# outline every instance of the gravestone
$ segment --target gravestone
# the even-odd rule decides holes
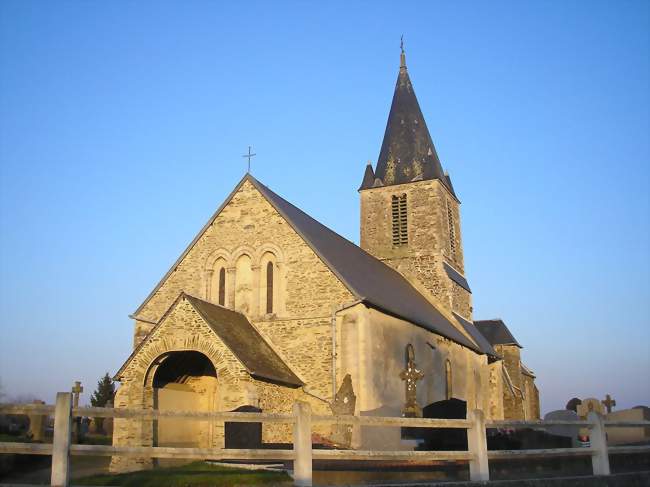
[[[83,436],[81,429],[81,417],[74,417],[72,427],[72,437],[74,443],[79,443]],[[79,403],[80,395],[84,390],[82,385],[80,381],[75,381],[74,385],[71,390],[73,397],[73,408],[79,408]]]
[[[91,418],[87,417],[82,417],[84,418],[81,418],[80,426],[80,430],[81,438],[84,438],[89,432],[90,425],[91,421]]]
[[[589,412],[596,412],[602,415],[604,413],[603,408],[601,401],[595,398],[589,398],[582,400],[581,404],[577,406],[577,412],[578,416],[582,419],[586,419]]]
[[[578,439],[579,427],[568,425],[559,425],[555,426],[550,426],[545,429],[549,434],[563,437],[570,438],[572,447],[578,446]],[[544,417],[544,421],[548,420],[571,421],[578,421],[579,419],[578,414],[574,411],[564,409],[566,410],[558,410],[547,413]]]
[[[97,423],[100,428],[100,433],[102,429],[107,436],[112,437],[113,433],[113,427],[114,417],[107,417],[102,419],[101,424]],[[113,401],[107,401],[104,407],[109,408],[113,408]],[[96,418],[99,419],[101,418]]]
[[[99,434],[101,433],[101,429],[98,424],[98,419],[100,418],[92,418],[90,422],[88,430],[89,434]]]
[[[445,451],[456,450],[460,451],[467,450],[467,433],[465,429],[459,428],[402,428],[403,434],[408,434],[408,437],[424,440],[424,443],[417,450],[438,450]],[[423,418],[458,419],[466,419],[467,415],[467,402],[453,398],[452,399],[435,402],[426,406],[423,411]]]
[[[596,412],[603,415],[603,407],[601,401],[595,398],[588,398],[583,400],[581,404],[577,408],[577,413],[581,420],[586,420],[589,412]],[[589,428],[581,428],[579,432],[580,437],[583,438],[582,443],[587,444],[585,439],[589,437]]]
[[[34,442],[38,442],[43,441],[45,434],[45,425],[47,416],[40,414],[28,414],[29,422],[29,430],[28,435]],[[34,400],[33,403],[41,405],[46,403],[44,401],[38,400]]]
[[[258,422],[224,422],[225,448],[240,449],[259,449],[262,445],[262,423]],[[246,405],[235,409],[233,412],[254,412],[261,413],[262,409],[250,405]]]
[[[335,396],[334,401],[329,405],[333,415],[354,415],[355,411],[356,399],[353,389],[350,374],[347,374],[344,378],[338,391]],[[352,425],[344,424],[332,424],[331,440],[335,443],[342,446],[350,447],[352,438]]]

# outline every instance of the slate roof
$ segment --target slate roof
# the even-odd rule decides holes
[[[484,320],[474,321],[475,325],[478,329],[485,337],[491,345],[515,345],[521,348],[523,348],[517,341],[505,324],[501,319],[494,319],[492,320]]]
[[[205,301],[182,292],[148,335],[137,347],[115,375],[115,379],[119,380],[127,366],[140,350],[148,341],[156,328],[160,327],[169,313],[181,299],[185,298],[197,312],[205,322],[240,361],[252,377],[294,387],[303,386],[302,382],[264,339],[243,314]]]
[[[174,271],[242,185],[248,180],[285,219],[357,299],[370,306],[443,336],[480,353],[486,353],[463,333],[400,274],[359,247],[336,233],[278,195],[257,180],[251,174],[246,174],[227,198],[143,302],[131,316],[136,319],[145,306],[166,280]]]
[[[373,186],[375,180],[375,176],[374,171],[371,164],[370,161],[367,165],[365,170],[363,180],[360,189]]]
[[[446,317],[404,278],[401,274],[325,226],[269,189],[251,176],[247,177],[313,250],[350,291],[359,300],[370,306],[434,332],[481,353],[485,353],[454,326]]]
[[[457,320],[485,353],[495,358],[501,358],[499,354],[495,351],[491,344],[473,323],[467,320],[457,313],[455,312],[453,313]]]
[[[443,266],[449,278],[468,292],[471,293],[471,290],[467,281],[466,278],[450,265],[444,261]]]
[[[375,177],[380,179],[384,185],[391,185],[407,183],[416,180],[425,180],[438,179],[455,195],[454,191],[449,179],[445,174],[433,143],[418,102],[407,70],[404,53],[402,52],[401,63],[383,140],[375,172]],[[372,187],[365,176],[360,190]]]
[[[531,377],[534,378],[536,377],[533,371],[526,366],[522,363],[520,363],[522,373]]]
[[[187,299],[210,327],[219,337],[222,341],[246,367],[251,376],[298,387],[303,384],[300,380],[264,339],[243,314],[215,304],[207,302],[195,297],[185,294]]]

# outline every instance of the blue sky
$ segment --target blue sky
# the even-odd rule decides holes
[[[349,239],[358,242],[358,188],[366,161],[377,159],[399,64],[399,37],[404,34],[410,75],[436,147],[461,199],[466,272],[473,290],[475,318],[503,317],[523,345],[525,361],[538,375],[543,411],[562,407],[572,397],[613,395],[621,408],[650,403],[650,284],[650,206],[647,187],[650,180],[650,14],[648,2],[551,1],[529,2],[288,2],[45,2],[4,0],[0,6],[0,381],[8,396],[32,394],[51,402],[56,391],[69,389],[74,380],[83,380],[89,393],[104,371],[115,372],[131,351],[132,313],[246,171],[242,153],[254,146],[253,174],[267,185]]]

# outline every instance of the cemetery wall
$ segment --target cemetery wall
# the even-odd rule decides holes
[[[638,443],[650,441],[650,427],[629,427],[625,428],[617,427],[606,427],[609,444],[616,445]],[[615,411],[608,413],[606,419],[613,421],[639,421],[650,420],[650,410],[647,408],[634,408]]]

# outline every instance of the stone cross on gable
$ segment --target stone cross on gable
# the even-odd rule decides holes
[[[400,378],[405,381],[405,406],[402,412],[405,417],[419,417],[421,414],[421,410],[417,403],[417,381],[422,379],[424,376],[423,372],[417,369],[414,359],[414,350],[412,345],[408,344],[406,348],[407,359],[406,368],[400,374]]]
[[[73,407],[76,408],[79,406],[79,397],[82,392],[83,392],[83,388],[80,381],[75,381],[75,383],[73,387],[71,392],[73,393]]]
[[[605,407],[607,411],[607,413],[611,413],[614,406],[615,407],[616,406],[616,402],[615,400],[611,398],[610,394],[607,394],[605,400],[601,401],[602,403]]]

